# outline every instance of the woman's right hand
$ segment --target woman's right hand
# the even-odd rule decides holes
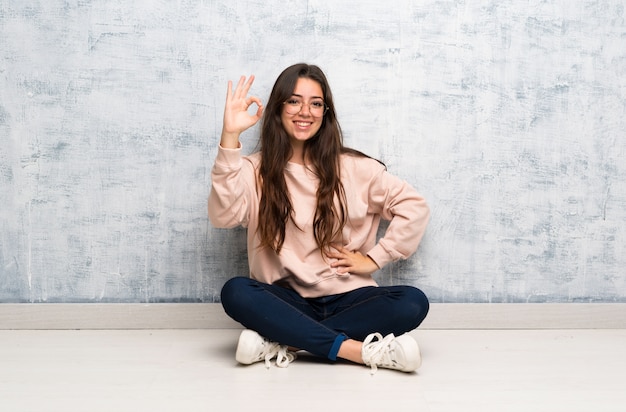
[[[263,108],[261,101],[258,97],[252,96],[248,97],[247,94],[254,80],[253,74],[246,82],[245,75],[241,77],[234,91],[232,89],[232,81],[228,81],[228,86],[220,145],[225,148],[239,148],[239,135],[244,131],[256,124],[262,116]],[[251,114],[247,111],[253,103],[258,107],[256,113]]]

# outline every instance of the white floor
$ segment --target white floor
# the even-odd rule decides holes
[[[419,330],[413,333],[422,348],[423,366],[413,375],[382,369],[372,377],[366,367],[344,363],[331,364],[304,354],[286,369],[272,368],[267,370],[262,363],[246,367],[237,365],[234,359],[234,351],[239,331],[235,329],[205,330],[164,330],[0,331],[0,412],[97,411],[325,411],[516,411],[595,411],[626,411],[626,330]]]

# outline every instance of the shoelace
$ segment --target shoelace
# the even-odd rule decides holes
[[[276,362],[277,366],[283,368],[288,367],[290,363],[294,361],[296,357],[295,353],[288,350],[286,346],[281,346],[279,352],[278,350]]]
[[[289,366],[289,364],[295,360],[296,354],[288,350],[287,346],[282,346],[274,342],[271,347],[265,355],[264,359],[266,368],[269,369],[271,366],[271,359],[276,358],[276,365],[281,368],[285,368]]]
[[[392,333],[383,338],[383,336],[379,333],[369,334],[363,343],[363,355],[364,361],[369,362],[369,366],[371,367],[371,375],[375,374],[379,366],[385,366],[393,364],[389,347],[390,343],[396,338]],[[376,337],[376,342],[371,342],[375,339]]]

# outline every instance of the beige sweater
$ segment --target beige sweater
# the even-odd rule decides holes
[[[259,153],[243,157],[240,149],[226,149],[220,147],[212,172],[212,187],[208,202],[209,219],[215,227],[228,228],[239,226],[247,227],[247,249],[251,277],[270,284],[278,282],[294,289],[303,297],[317,297],[346,292],[360,287],[378,285],[371,276],[338,274],[335,268],[331,268],[329,259],[322,254],[315,241],[312,226],[316,203],[317,180],[314,174],[303,165],[289,163],[285,169],[285,177],[294,210],[295,225],[291,221],[287,224],[285,242],[279,255],[266,248],[260,249],[257,232],[260,195],[256,187],[256,173],[260,159]],[[348,219],[343,231],[343,245],[348,249],[370,256],[381,268],[390,262],[407,258],[416,251],[425,230],[429,216],[429,209],[424,199],[407,183],[387,172],[383,166],[375,160],[347,155],[341,155],[341,176],[347,200]],[[377,241],[376,236],[381,217],[390,222],[384,236]]]

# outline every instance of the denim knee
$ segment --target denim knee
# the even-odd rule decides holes
[[[250,293],[251,289],[254,285],[251,279],[246,277],[234,277],[227,281],[222,288],[220,297],[222,305],[227,314],[232,317],[243,308],[244,308],[249,304],[255,304],[250,298]]]
[[[429,311],[429,301],[427,297],[424,292],[417,288],[413,287],[409,287],[406,292],[407,296],[407,303],[408,307],[407,314],[411,314],[414,318],[414,328],[417,328],[423,321],[426,317]]]

